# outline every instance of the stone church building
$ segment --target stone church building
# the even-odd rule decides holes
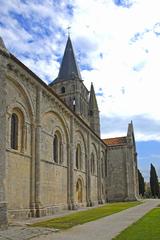
[[[68,209],[76,209],[82,206],[91,206],[111,201],[127,201],[135,200],[138,195],[137,166],[137,158],[132,121],[128,126],[128,131],[126,136],[101,140],[100,135],[100,124],[99,111],[93,84],[91,84],[90,92],[84,85],[76,60],[72,44],[70,37],[68,37],[58,76],[51,84],[47,85],[36,75],[13,55],[6,48],[2,38],[0,38],[0,227],[7,225],[8,219],[19,218],[36,217],[53,214],[59,210]]]

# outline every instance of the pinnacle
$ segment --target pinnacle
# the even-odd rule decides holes
[[[0,47],[6,49],[4,42],[1,36],[0,37]]]
[[[97,102],[94,88],[93,83],[91,83],[90,95],[89,104],[90,109],[94,109],[98,110],[98,106]]]
[[[9,54],[8,50],[7,49],[1,36],[0,37],[0,51],[4,53],[5,54]]]

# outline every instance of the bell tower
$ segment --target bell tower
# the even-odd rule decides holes
[[[76,58],[74,52],[70,36],[68,36],[68,38],[64,53],[61,64],[58,76],[50,85],[50,86],[71,109],[77,114],[87,123],[89,123],[89,118],[88,113],[89,111],[88,106],[88,102],[89,92],[85,86],[82,79],[79,68],[77,64]]]

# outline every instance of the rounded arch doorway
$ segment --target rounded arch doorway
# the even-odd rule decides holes
[[[82,203],[83,197],[83,190],[82,183],[81,179],[78,179],[76,185],[76,191],[77,201],[78,203]]]

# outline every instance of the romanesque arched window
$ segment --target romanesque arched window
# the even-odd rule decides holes
[[[91,155],[91,174],[94,175],[95,173],[95,158],[93,152]]]
[[[53,158],[54,162],[58,163],[62,163],[62,140],[61,136],[59,132],[57,132],[54,134],[53,143]]]
[[[57,164],[58,162],[58,139],[57,135],[54,135],[53,146],[53,150],[54,160]]]
[[[78,144],[76,150],[76,167],[77,169],[81,169],[81,149],[80,144]]]
[[[104,160],[102,156],[101,161],[101,177],[104,178]]]
[[[18,150],[18,125],[19,123],[17,114],[13,113],[11,117],[11,148],[17,150]]]
[[[64,85],[61,89],[61,93],[65,93],[65,88]]]
[[[107,159],[104,159],[104,163],[105,167],[104,165],[105,172],[104,170],[105,176],[106,178],[107,174]]]
[[[104,187],[102,183],[101,186],[102,193],[104,196]]]

